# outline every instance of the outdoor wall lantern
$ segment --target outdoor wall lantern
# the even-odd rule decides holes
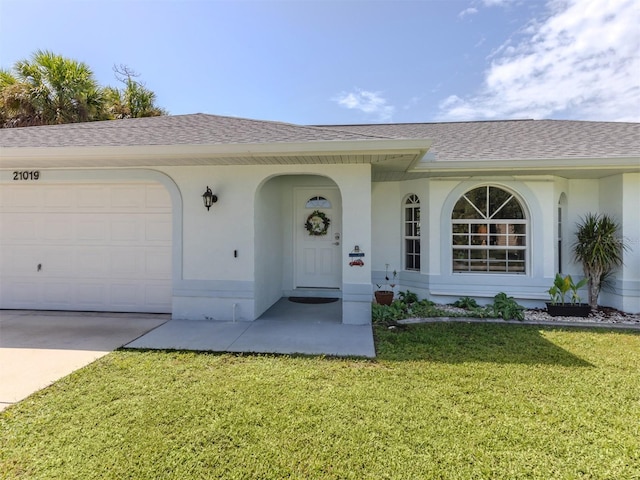
[[[212,190],[207,186],[205,192],[202,196],[205,208],[206,207],[208,211],[214,202],[215,204],[218,200],[217,195],[213,194]]]

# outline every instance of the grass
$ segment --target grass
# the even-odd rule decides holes
[[[326,479],[443,478],[640,479],[640,335],[631,332],[540,328],[505,324],[418,324],[393,330],[376,328],[377,361],[312,357],[200,354],[187,352],[117,351],[0,413],[0,478],[158,479],[213,478],[317,478]]]

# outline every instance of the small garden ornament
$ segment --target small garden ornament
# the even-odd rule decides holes
[[[388,267],[389,269],[389,264],[385,264],[385,279],[387,283],[385,285],[386,288],[383,289],[383,285],[377,283],[376,285],[378,289],[374,292],[376,303],[383,305],[389,305],[393,302],[394,294],[393,288],[396,286],[397,272],[395,269],[392,274],[392,279],[389,278]]]

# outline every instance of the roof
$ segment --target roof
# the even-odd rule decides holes
[[[12,148],[33,147],[60,147],[176,145],[209,145],[232,144],[281,143],[321,141],[376,139],[376,134],[371,134],[309,126],[296,125],[287,123],[202,114],[166,116],[30,127],[6,128],[0,130],[0,147]]]
[[[480,160],[556,159],[573,158],[605,158],[640,157],[640,123],[597,122],[558,120],[507,120],[505,121],[492,121],[440,123],[380,124],[323,126],[323,128],[334,128],[341,133],[348,132],[400,139],[433,139],[430,154],[439,161]]]
[[[373,180],[389,181],[435,175],[445,176],[485,174],[509,174],[516,170],[521,174],[551,174],[569,177],[588,173],[593,177],[640,170],[640,123],[597,122],[558,120],[516,120],[440,123],[369,124],[357,125],[304,125],[203,114],[193,114],[46,126],[0,129],[0,166],[9,168],[84,167],[188,165],[232,165],[330,163],[368,163],[373,165]]]

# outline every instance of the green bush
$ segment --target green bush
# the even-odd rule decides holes
[[[494,298],[494,302],[492,306],[495,317],[501,318],[505,320],[515,319],[520,321],[524,320],[524,308],[515,301],[513,297],[509,297],[506,293],[500,291]]]
[[[477,309],[481,307],[477,304],[476,300],[470,297],[463,297],[458,300],[452,304],[452,306],[469,310],[470,309]]]
[[[375,303],[372,304],[372,323],[375,325],[389,326],[395,324],[399,320],[403,318],[407,318],[400,301],[396,300],[390,305],[383,305]]]
[[[403,292],[401,290],[398,294],[399,299],[408,305],[418,302],[418,297],[416,293],[409,291],[411,290],[407,290]]]
[[[493,304],[483,307],[478,305],[476,301],[468,297],[463,297],[452,305],[466,310],[466,312],[457,314],[438,308],[435,303],[426,299],[418,301],[416,294],[408,290],[398,294],[399,298],[388,306],[372,303],[372,324],[388,326],[397,324],[399,320],[410,318],[453,317],[496,318],[501,318],[505,320],[515,319],[520,321],[524,320],[524,308],[515,301],[513,297],[509,297],[503,292],[496,294]],[[467,305],[467,307],[461,307],[461,305]]]
[[[375,325],[381,325],[388,326],[396,324],[398,320],[415,317],[420,318],[424,318],[438,316],[442,316],[446,313],[435,307],[435,303],[426,299],[422,300],[418,300],[418,295],[406,289],[406,291],[398,293],[398,299],[394,300],[391,305],[387,306],[374,303],[372,306],[372,323]]]

